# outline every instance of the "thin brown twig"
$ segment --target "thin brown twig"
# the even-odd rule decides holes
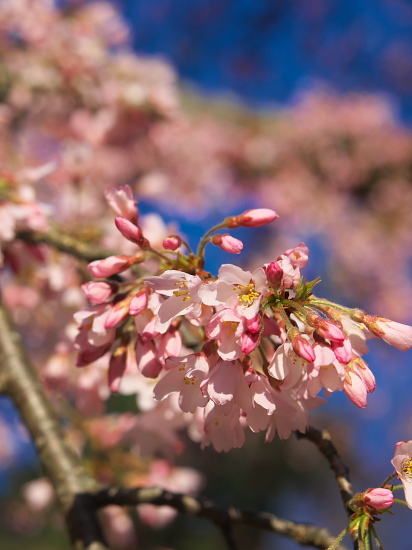
[[[332,441],[330,434],[327,430],[319,430],[313,427],[309,426],[305,433],[296,432],[298,439],[307,439],[313,442],[318,448],[320,452],[324,455],[335,475],[336,480],[338,484],[343,504],[349,519],[353,513],[349,506],[349,502],[353,496],[352,486],[350,480],[349,469],[340,456],[335,446]],[[354,550],[358,550],[358,538],[356,533],[352,533],[352,537],[354,545]]]
[[[41,244],[46,244],[60,251],[71,255],[79,259],[89,262],[102,259],[117,254],[114,252],[95,245],[83,242],[70,235],[52,229],[46,232],[21,231],[16,234],[16,238],[22,240],[27,243],[36,245]]]
[[[327,549],[336,538],[326,529],[304,524],[297,524],[266,512],[255,512],[233,508],[226,508],[216,505],[209,500],[170,492],[156,487],[138,487],[133,489],[118,488],[103,489],[93,495],[93,505],[99,508],[112,504],[123,506],[134,506],[148,503],[159,506],[169,505],[181,513],[211,520],[221,528],[226,526],[243,525],[265,530],[290,538],[303,546],[310,546],[323,550]],[[348,550],[344,546],[340,545],[338,550]]]

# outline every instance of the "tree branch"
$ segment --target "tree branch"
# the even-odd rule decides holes
[[[90,244],[85,243],[69,235],[68,235],[52,229],[44,233],[27,231],[21,231],[16,234],[16,238],[20,239],[29,244],[46,244],[53,247],[61,252],[67,253],[80,259],[89,262],[102,259],[116,254],[115,252]]]
[[[90,505],[91,493],[99,488],[98,483],[85,472],[78,457],[66,441],[57,416],[51,407],[34,369],[24,351],[20,337],[5,307],[0,302],[0,390],[11,397],[33,439],[46,474],[54,485],[59,503],[66,519],[73,546],[77,550],[109,550],[98,522],[94,508]]]
[[[331,439],[330,433],[326,430],[321,431],[313,427],[309,426],[305,433],[296,432],[298,439],[306,438],[314,443],[325,457],[334,473],[340,490],[340,492],[344,507],[349,519],[353,513],[348,504],[353,495],[352,486],[349,477],[349,470],[348,468],[341,458]],[[352,533],[352,537],[355,550],[358,550],[358,538],[356,533]]]
[[[242,524],[269,531],[292,539],[303,546],[310,546],[323,550],[327,549],[336,538],[326,529],[304,524],[296,524],[290,521],[279,518],[272,514],[264,512],[256,513],[255,512],[217,506],[209,500],[170,492],[154,487],[132,488],[134,489],[116,488],[103,489],[91,496],[95,507],[100,508],[112,504],[123,506],[135,506],[141,504],[148,503],[159,506],[165,505],[170,506],[182,513],[211,520],[221,528],[226,529],[230,526]],[[340,545],[338,550],[347,550],[344,546]]]

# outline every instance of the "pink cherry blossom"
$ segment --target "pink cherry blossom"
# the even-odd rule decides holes
[[[229,408],[220,406],[210,402],[205,409],[204,430],[204,434],[201,446],[203,448],[212,443],[215,449],[220,452],[222,451],[227,452],[233,448],[239,448],[243,446],[245,439],[244,431],[240,423],[240,408],[234,405]]]
[[[175,270],[169,270],[164,272],[161,276],[156,276],[148,277],[144,279],[145,284],[155,292],[170,297],[162,303],[157,313],[157,318],[155,324],[155,329],[161,333],[167,332],[166,331],[174,319],[180,315],[184,315],[189,318],[195,318],[201,315],[202,311],[202,305],[198,293],[201,286],[201,280],[199,276],[195,276]]]
[[[138,215],[138,211],[136,207],[137,202],[133,198],[133,193],[132,188],[128,185],[118,187],[110,186],[105,189],[105,199],[117,215],[127,219],[134,224],[137,223]]]
[[[392,463],[404,488],[405,498],[409,508],[412,509],[412,440],[398,442],[396,445],[395,453]]]
[[[201,390],[207,394],[212,401],[218,405],[224,405],[232,401],[238,405],[245,412],[249,410],[252,406],[252,402],[249,387],[246,381],[242,366],[239,361],[229,361],[219,360],[205,380],[201,383]]]
[[[155,399],[161,400],[167,397],[174,392],[178,392],[179,396],[179,405],[183,412],[187,412],[194,413],[197,407],[204,407],[208,401],[208,396],[201,391],[200,386],[203,381],[209,372],[209,365],[203,352],[184,357],[173,357],[166,360],[166,365],[167,369],[166,373],[155,386],[154,391],[154,395]]]
[[[248,319],[256,317],[259,311],[261,299],[269,293],[264,270],[260,267],[252,273],[230,264],[225,264],[220,267],[217,280],[208,284],[204,284],[199,291],[199,296],[203,303],[207,305],[221,307],[235,310],[242,316]]]
[[[285,251],[284,255],[290,258],[291,263],[293,267],[297,267],[302,268],[307,264],[309,251],[308,247],[302,242],[300,244],[292,248]]]
[[[221,341],[218,348],[218,353],[223,360],[232,360],[236,359],[242,355],[242,336],[245,330],[245,322],[241,315],[234,310],[230,309],[222,309],[212,317],[207,327],[206,332],[208,338]]]

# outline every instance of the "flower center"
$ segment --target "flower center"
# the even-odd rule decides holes
[[[402,477],[404,477],[410,480],[412,480],[412,458],[406,458],[402,463],[401,472],[402,470]]]
[[[241,304],[247,307],[250,307],[260,295],[260,293],[256,292],[255,288],[254,283],[250,283],[247,285],[237,285],[232,289],[238,292],[238,299]]]
[[[178,280],[173,286],[177,286],[179,290],[177,290],[173,291],[173,294],[177,297],[182,297],[183,301],[186,301],[191,299],[190,294],[190,292],[187,287],[187,282],[183,280]]]

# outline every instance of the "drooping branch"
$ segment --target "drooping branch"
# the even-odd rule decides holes
[[[23,231],[16,233],[16,238],[20,239],[29,244],[46,244],[60,251],[71,255],[79,259],[89,262],[105,258],[117,254],[114,252],[92,244],[85,243],[74,237],[54,230],[50,230],[44,233],[40,232]]]
[[[123,506],[134,506],[148,503],[159,506],[168,505],[182,513],[211,520],[221,528],[236,525],[244,525],[269,531],[292,539],[303,546],[309,546],[324,550],[331,545],[335,538],[327,529],[305,524],[297,524],[266,512],[255,512],[242,510],[234,508],[226,508],[216,505],[209,500],[170,492],[154,487],[138,487],[133,489],[117,488],[104,489],[92,495],[92,500],[95,506],[99,508],[112,504]],[[338,550],[347,550],[344,546],[340,545]]]
[[[59,503],[65,516],[73,546],[77,550],[109,550],[98,522],[94,508],[90,504],[90,494],[99,488],[98,483],[84,471],[79,459],[65,439],[60,423],[47,398],[32,366],[25,352],[19,335],[5,307],[0,302],[0,390],[12,399],[35,443],[44,471],[54,485]]]

